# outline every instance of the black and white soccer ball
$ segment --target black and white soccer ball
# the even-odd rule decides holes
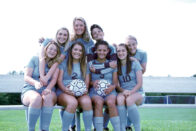
[[[106,96],[106,95],[104,91],[104,90],[108,88],[108,84],[109,86],[110,84],[111,83],[106,80],[103,79],[99,80],[97,87],[98,85],[98,87],[96,91],[98,95],[102,96]]]
[[[74,79],[76,80],[72,80],[69,85],[70,85],[69,89],[73,92],[75,96],[82,96],[87,90],[86,85],[84,81],[79,79]]]

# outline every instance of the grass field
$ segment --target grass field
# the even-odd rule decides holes
[[[141,121],[142,131],[196,131],[196,109],[178,108],[140,108],[139,111],[140,111]],[[25,118],[25,112],[24,110],[20,111],[0,111],[0,131],[27,131],[27,124]],[[50,127],[50,131],[61,131],[61,124],[59,116],[58,110],[54,110],[52,121]],[[112,127],[110,123],[109,126],[110,130],[112,130]],[[37,126],[36,131],[38,131],[38,123]],[[82,126],[83,128],[83,123]]]

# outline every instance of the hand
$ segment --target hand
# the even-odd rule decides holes
[[[90,67],[90,71],[94,73],[95,73],[95,69],[96,70],[94,66],[92,64]]]
[[[125,90],[122,92],[125,97],[128,97],[129,95],[129,90]]]
[[[70,85],[69,85],[65,87],[63,91],[65,92],[63,93],[69,94],[67,95],[75,96],[73,92],[69,89],[70,87]]]
[[[49,94],[51,94],[51,89],[47,89],[47,87],[44,91],[43,89],[42,95],[46,95],[45,96]]]
[[[98,88],[98,84],[99,80],[95,80],[93,83],[93,88],[97,89]]]
[[[43,84],[43,86],[47,86],[48,84],[48,78],[45,76],[40,76],[40,80]]]
[[[113,91],[115,89],[115,85],[108,85],[108,89],[107,87],[104,91],[106,95]]]
[[[38,41],[40,44],[44,42],[45,39],[42,37],[41,38],[40,37]]]
[[[133,61],[138,61],[136,58],[132,57],[130,57],[130,60]]]
[[[111,61],[110,63],[109,61],[109,66],[112,68],[116,68],[117,66],[117,62],[115,61]]]
[[[124,96],[127,97],[133,94],[133,91],[131,90],[124,90],[123,93]]]
[[[40,82],[36,81],[34,85],[36,89],[40,89],[42,86],[43,88],[43,86],[42,82]]]
[[[88,94],[88,90],[86,90],[83,95],[87,95]]]

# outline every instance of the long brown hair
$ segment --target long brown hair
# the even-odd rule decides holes
[[[126,74],[129,74],[131,72],[132,62],[130,59],[130,55],[129,50],[126,44],[122,43],[117,46],[121,46],[125,47],[126,51],[127,50],[126,65]],[[117,61],[118,75],[122,75],[121,65],[122,67],[122,65],[120,60],[117,56]]]
[[[53,64],[57,62],[59,57],[60,57],[60,53],[61,55],[60,50],[58,44],[53,40],[51,40],[46,46],[44,49],[45,61],[49,62],[48,63],[48,67],[50,68]],[[57,53],[55,57],[51,59],[52,58],[48,58],[47,53],[47,51],[48,47],[52,44],[54,44],[55,45],[57,49]]]
[[[75,17],[73,21],[73,32],[74,32],[71,37],[71,41],[74,41],[79,38],[76,34],[75,30],[74,29],[74,25],[76,20],[82,21],[83,22],[85,26],[85,30],[82,36],[83,40],[86,40],[84,41],[89,42],[91,38],[90,39],[90,35],[88,31],[87,24],[84,18],[80,17]]]
[[[72,44],[68,51],[68,55],[67,66],[67,71],[69,75],[71,75],[73,66],[73,63],[72,50],[75,45],[80,45],[82,48],[82,56],[79,61],[80,65],[80,69],[82,73],[83,78],[85,79],[86,73],[86,65],[87,67],[86,62],[85,49],[83,45],[83,44],[80,43],[80,42],[76,42]]]

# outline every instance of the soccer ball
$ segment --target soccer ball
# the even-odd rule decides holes
[[[74,79],[76,80],[72,80],[69,85],[70,85],[70,88],[69,89],[73,92],[75,96],[81,96],[87,91],[85,82],[84,81],[79,79]]]
[[[98,83],[98,87],[96,92],[97,92],[98,95],[102,96],[106,96],[105,92],[103,91],[109,87],[107,86],[111,84],[106,80],[101,79]]]

